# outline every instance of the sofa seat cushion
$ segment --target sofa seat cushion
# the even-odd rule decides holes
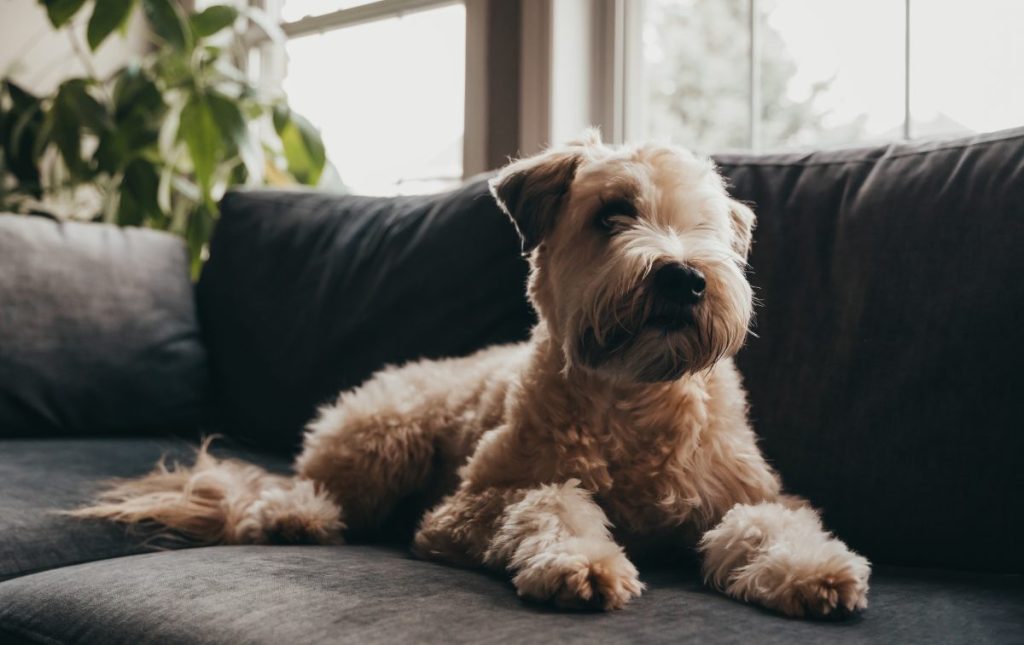
[[[205,351],[200,339],[186,248],[181,238],[157,231],[83,222],[56,222],[46,218],[0,214],[0,438],[25,437],[83,436],[97,433],[138,436],[141,432],[164,433],[190,430],[202,422],[209,384]]]
[[[61,566],[146,551],[144,536],[128,533],[122,526],[101,521],[76,519],[57,513],[84,505],[108,478],[136,476],[149,472],[161,456],[188,461],[193,453],[193,445],[181,439],[106,439],[0,440],[0,580]],[[265,466],[287,469],[286,461],[219,447],[214,443],[214,454],[255,458]]]
[[[560,642],[715,642],[758,643],[825,642],[1007,642],[1024,634],[1024,588],[1019,577],[978,576],[897,569],[879,571],[872,583],[871,607],[863,616],[839,623],[792,620],[726,598],[700,586],[696,573],[661,571],[642,574],[650,589],[624,611],[607,614],[563,613],[521,601],[503,577],[415,560],[401,551],[377,546],[304,547],[262,547],[246,546],[171,551],[89,563],[0,583],[0,632],[30,641],[120,643],[161,642],[193,643]]]

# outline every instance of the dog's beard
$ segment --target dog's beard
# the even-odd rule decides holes
[[[640,382],[658,382],[676,380],[688,372],[695,371],[714,362],[706,333],[697,321],[700,316],[698,309],[669,313],[659,313],[660,307],[651,306],[648,315],[623,319],[620,315],[602,334],[596,327],[588,327],[578,336],[577,355],[581,363],[589,368]]]
[[[746,335],[750,316],[751,288],[737,271],[725,276],[709,275],[709,287],[705,299],[695,306],[680,306],[656,297],[652,292],[648,280],[618,298],[604,298],[604,307],[596,308],[589,317],[580,316],[573,353],[575,361],[585,367],[619,379],[642,383],[651,383],[677,380],[686,374],[702,371],[738,351]]]

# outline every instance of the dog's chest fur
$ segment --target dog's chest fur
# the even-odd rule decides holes
[[[567,380],[559,370],[545,370],[534,364],[527,372],[533,377],[512,388],[504,403],[506,424],[485,434],[461,475],[473,485],[531,486],[576,478],[591,492],[620,532],[649,534],[685,526],[708,527],[738,501],[759,501],[778,494],[779,482],[761,456],[746,418],[746,401],[738,373],[731,361],[726,359],[707,372],[672,383],[624,388],[604,387]]]
[[[580,426],[558,438],[565,453],[560,477],[577,476],[594,495],[620,532],[647,534],[692,523],[703,528],[715,522],[738,500],[754,501],[778,494],[777,480],[763,476],[766,470],[746,420],[745,399],[732,363],[727,361],[706,374],[690,377],[677,383],[620,393],[603,406],[595,405]],[[748,466],[737,469],[735,463]]]

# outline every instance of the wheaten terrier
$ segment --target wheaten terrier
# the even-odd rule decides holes
[[[343,536],[372,535],[403,500],[427,500],[414,540],[414,552],[424,558],[507,571],[520,596],[568,607],[620,608],[645,588],[622,545],[658,543],[698,549],[707,583],[729,595],[791,615],[840,615],[866,607],[870,563],[824,530],[817,513],[800,500],[781,494],[779,478],[762,456],[748,421],[745,394],[731,358],[743,344],[751,317],[752,295],[744,270],[755,215],[729,196],[711,162],[676,148],[654,145],[611,148],[590,134],[585,140],[509,164],[491,183],[493,195],[516,224],[532,267],[527,291],[540,319],[528,343],[490,348],[465,358],[421,362],[383,370],[356,390],[344,392],[311,422],[292,478],[271,475],[256,466],[212,457],[203,447],[192,468],[160,466],[145,478],[123,482],[78,515],[157,525],[193,543],[339,542]]]

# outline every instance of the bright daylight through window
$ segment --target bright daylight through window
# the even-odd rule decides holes
[[[287,66],[282,86],[291,106],[320,128],[329,159],[346,188],[356,193],[377,195],[431,192],[450,187],[462,179],[465,76],[465,7],[461,3],[393,16],[292,38],[286,42]],[[280,15],[286,24],[310,14],[349,8],[365,3],[351,1],[315,2],[284,1]]]
[[[641,71],[639,98],[626,104],[640,130],[630,136],[666,138],[704,151],[814,147],[972,133],[1016,126],[1024,112],[1024,41],[1019,30],[1024,21],[1024,2],[1013,0],[646,0],[639,30],[642,64],[630,67]]]

